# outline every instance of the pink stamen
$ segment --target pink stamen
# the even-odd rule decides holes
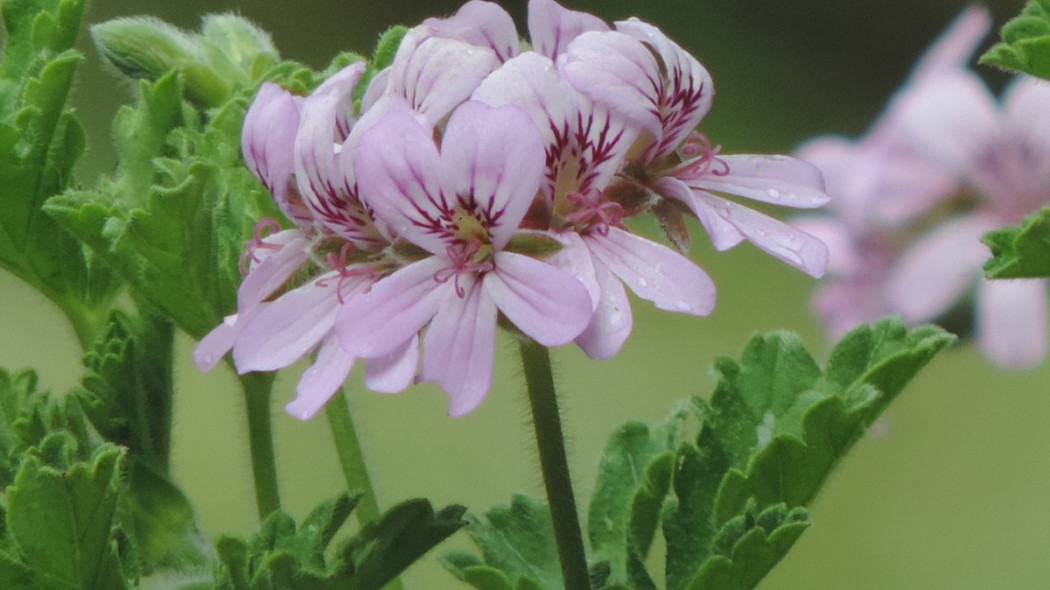
[[[566,216],[566,221],[583,231],[592,229],[604,237],[608,235],[610,226],[619,226],[624,216],[623,207],[618,203],[604,200],[601,192],[597,190],[591,190],[586,193],[572,192],[567,194],[566,198],[578,207],[574,212]]]
[[[491,271],[496,267],[490,262],[471,262],[471,258],[481,250],[481,243],[473,240],[468,242],[453,242],[446,247],[446,253],[453,264],[434,273],[433,277],[436,282],[444,283],[453,278],[456,295],[463,299],[466,295],[466,290],[459,284],[460,276],[464,273],[471,273],[480,274]]]
[[[344,281],[349,278],[360,277],[376,277],[372,268],[364,265],[353,268],[349,268],[348,259],[356,250],[356,246],[350,242],[345,242],[340,249],[339,254],[329,253],[325,259],[331,269],[339,274],[339,280],[336,286],[337,297],[340,304],[345,303],[342,294],[342,286]],[[327,287],[327,279],[319,279],[314,283],[319,287]]]
[[[275,244],[271,244],[264,242],[265,238],[276,233],[280,230],[280,226],[276,220],[269,218],[263,218],[257,222],[253,228],[253,238],[246,242],[245,250],[242,254],[239,263],[241,273],[245,276],[249,275],[251,263],[260,263],[260,258],[255,255],[256,251],[260,249],[273,250],[280,250],[282,246]]]
[[[697,131],[692,131],[681,148],[682,155],[689,159],[685,164],[691,174],[702,175],[709,173],[716,176],[724,176],[730,173],[728,164],[718,156],[722,146],[713,146],[708,138],[703,134]]]

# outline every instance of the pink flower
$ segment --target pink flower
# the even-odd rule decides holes
[[[655,28],[634,18],[616,23],[616,31],[584,33],[570,43],[564,59],[559,61],[559,70],[581,94],[621,115],[641,132],[623,174],[626,184],[685,204],[704,226],[717,250],[726,250],[746,239],[765,251],[818,278],[825,270],[828,255],[826,247],[816,238],[716,194],[727,193],[754,200],[797,208],[817,208],[828,201],[819,172],[810,165],[785,156],[721,156],[696,129],[710,108],[715,88],[703,65]],[[659,208],[657,200],[655,209],[673,242],[684,250],[687,246],[687,236],[674,208]]]
[[[375,283],[368,292],[349,299],[338,315],[337,333],[347,354],[371,359],[389,354],[426,328],[420,379],[435,381],[451,397],[449,413],[457,417],[477,407],[491,386],[497,312],[502,312],[518,329],[544,346],[558,346],[574,339],[586,325],[592,308],[587,289],[573,276],[557,267],[505,249],[539,190],[544,160],[541,136],[528,116],[516,107],[492,107],[470,100],[453,113],[443,133],[440,151],[433,141],[434,131],[422,118],[407,110],[392,109],[362,137],[355,163],[356,179],[368,204],[399,236],[426,251],[424,256]]]

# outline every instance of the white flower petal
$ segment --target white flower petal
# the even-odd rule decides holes
[[[600,262],[595,267],[595,274],[601,287],[600,299],[587,327],[574,341],[589,357],[600,360],[610,358],[617,354],[631,332],[633,324],[633,317],[629,301],[622,283]]]
[[[983,352],[999,367],[1014,369],[1030,369],[1036,367],[1045,359],[1047,352],[1047,282],[1043,279],[1023,279],[1019,280],[982,280],[979,285],[977,299],[977,332],[979,345]]]

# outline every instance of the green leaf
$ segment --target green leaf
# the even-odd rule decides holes
[[[993,279],[1050,277],[1050,208],[1046,208],[1025,217],[1020,225],[1015,227],[1005,227],[986,233],[981,241],[991,249],[992,258],[985,263],[984,270],[987,277]]]
[[[42,587],[62,587],[97,590],[128,588],[130,583],[125,577],[114,534],[114,516],[119,491],[121,450],[111,447],[101,449],[92,463],[76,463],[67,471],[60,471],[42,464],[38,458],[31,456],[24,461],[13,486],[8,489],[8,528],[15,539],[25,568],[34,574],[34,586],[39,579]]]
[[[992,65],[1029,74],[1050,80],[1050,0],[1029,0],[1019,15],[1006,23],[1002,30],[1002,42],[996,44],[980,58],[981,63]]]

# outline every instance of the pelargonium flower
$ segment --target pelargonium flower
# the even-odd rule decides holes
[[[409,110],[392,109],[362,137],[354,164],[357,182],[368,205],[403,239],[421,248],[425,255],[375,283],[368,292],[350,298],[341,309],[336,330],[347,353],[368,359],[390,354],[425,330],[420,379],[436,382],[450,397],[449,415],[461,415],[477,407],[491,385],[497,312],[528,336],[545,346],[557,346],[573,340],[585,327],[591,314],[591,299],[584,285],[570,274],[554,266],[506,249],[539,189],[545,156],[539,132],[528,115],[515,106],[492,107],[470,100],[454,110],[442,135],[440,150],[433,140],[434,132],[427,119]]]
[[[824,272],[829,254],[823,243],[806,233],[716,194],[724,193],[768,203],[797,208],[817,208],[828,201],[819,171],[807,163],[785,156],[722,156],[696,128],[711,107],[715,88],[709,74],[698,61],[654,27],[633,18],[615,23],[616,31],[582,33],[569,44],[564,58],[557,63],[564,77],[583,95],[619,114],[641,132],[621,175],[625,186],[642,190],[641,206],[654,207],[673,242],[685,251],[688,239],[674,209],[662,206],[664,198],[680,202],[701,222],[717,250],[726,250],[746,239],[768,253],[818,278]],[[645,203],[644,193],[657,197],[656,202]]]
[[[837,339],[858,324],[872,321],[895,311],[886,292],[885,276],[913,231],[910,224],[959,193],[961,177],[940,160],[930,158],[913,144],[905,115],[916,95],[910,89],[946,72],[963,70],[992,22],[986,9],[975,6],[964,11],[930,47],[914,68],[905,87],[895,95],[868,132],[858,140],[830,136],[820,137],[807,142],[797,150],[796,156],[817,166],[823,174],[832,199],[829,215],[815,215],[793,219],[792,224],[827,243],[831,252],[828,275],[813,296],[814,309],[824,322],[831,340]]]

